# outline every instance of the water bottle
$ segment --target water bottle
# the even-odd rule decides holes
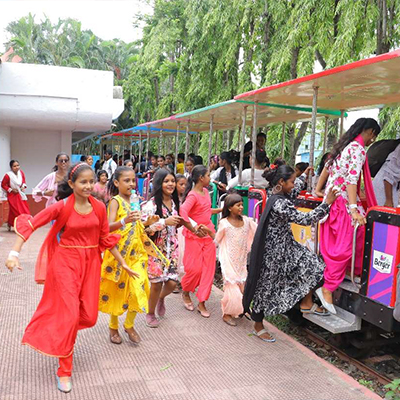
[[[130,201],[131,211],[140,211],[140,200],[138,195],[137,195],[135,190],[132,190],[130,198]]]

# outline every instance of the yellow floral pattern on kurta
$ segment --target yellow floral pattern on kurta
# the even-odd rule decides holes
[[[144,232],[144,226],[139,220],[135,223],[130,223],[114,232],[121,235],[121,238],[117,245],[117,247],[127,264],[132,270],[141,276],[135,279],[130,277],[107,249],[105,252],[102,265],[99,302],[99,310],[105,313],[113,315],[121,315],[128,310],[142,313],[146,313],[148,309],[148,299],[150,291],[150,287],[147,270],[148,255],[155,256],[160,259],[162,263],[169,264],[169,262]],[[116,220],[116,222],[126,217],[130,211],[130,205],[118,195],[113,198],[119,203]]]

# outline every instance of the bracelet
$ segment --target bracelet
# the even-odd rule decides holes
[[[126,224],[125,222],[125,218],[124,218],[120,220],[121,226],[125,228]]]
[[[19,252],[12,250],[11,250],[8,257],[14,257],[19,258],[19,254],[20,254]]]
[[[350,210],[355,209],[359,208],[358,207],[357,204],[349,204],[349,208]]]

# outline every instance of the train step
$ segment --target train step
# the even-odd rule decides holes
[[[357,331],[361,329],[361,318],[356,316],[337,306],[335,306],[337,313],[336,315],[324,316],[320,316],[313,314],[303,314],[303,317],[308,320],[330,332],[335,334],[349,332],[353,331]]]

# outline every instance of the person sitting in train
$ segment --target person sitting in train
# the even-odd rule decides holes
[[[330,159],[327,164],[329,175],[325,191],[324,199],[333,187],[338,190],[338,198],[332,205],[328,218],[320,226],[320,250],[326,264],[324,275],[324,285],[316,291],[324,307],[335,315],[336,311],[332,303],[332,294],[345,278],[346,270],[351,266],[353,237],[355,225],[359,225],[357,233],[355,268],[355,274],[361,274],[363,242],[366,220],[366,214],[359,197],[360,189],[361,170],[363,169],[364,184],[368,207],[372,207],[377,204],[372,184],[365,148],[374,142],[381,129],[376,120],[369,118],[360,118],[354,123],[333,148]]]
[[[330,156],[330,152],[328,152],[323,155],[321,159],[316,173],[313,179],[313,185],[312,183],[313,191],[313,195],[317,197],[322,197],[323,199],[327,180],[329,175],[328,170],[325,166]]]
[[[268,187],[268,182],[263,176],[265,168],[270,166],[270,162],[265,152],[261,150],[257,150],[254,165],[254,187],[264,189]],[[251,168],[249,168],[242,171],[242,186],[251,186]],[[228,184],[226,188],[228,190],[235,187],[239,185],[239,176],[238,173],[235,177],[228,181]]]
[[[380,206],[393,207],[398,207],[399,205],[400,172],[400,145],[398,145],[394,151],[389,154],[385,162],[380,169],[373,180],[373,185],[378,205]]]
[[[296,178],[302,175],[309,166],[309,163],[305,162],[300,162],[295,165],[295,170]]]
[[[238,173],[236,167],[232,164],[232,160],[230,156],[229,152],[222,152],[219,158],[219,163],[220,167],[211,174],[211,180],[217,184],[220,194],[226,192],[226,188],[229,181],[235,177]]]

